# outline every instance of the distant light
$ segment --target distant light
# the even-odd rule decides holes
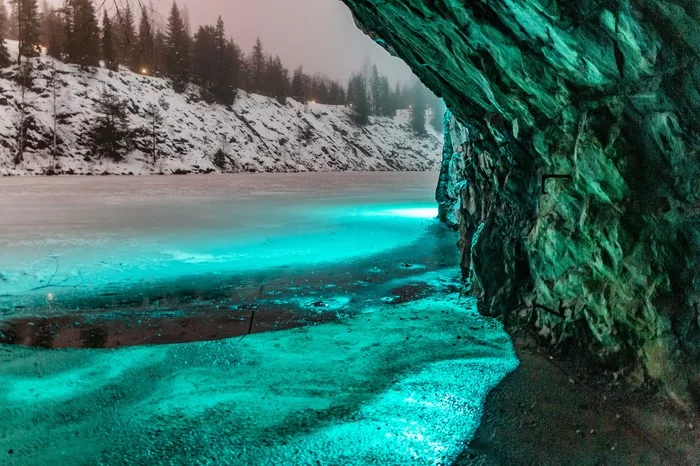
[[[54,294],[50,292],[47,295],[47,299],[48,301],[52,301],[54,298]]]
[[[365,212],[364,215],[373,216],[401,217],[406,218],[415,218],[430,219],[438,217],[438,211],[437,207],[415,207],[413,208],[406,208],[390,209],[374,210]]]
[[[144,67],[144,68],[141,69],[141,74],[146,75],[148,74],[148,69]]]
[[[387,210],[386,212],[391,215],[395,216],[413,218],[434,218],[438,216],[438,211],[437,207],[431,207],[427,208],[416,208],[394,209]]]
[[[317,102],[314,100],[312,100],[311,103],[314,104]]]

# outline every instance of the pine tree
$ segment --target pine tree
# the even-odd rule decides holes
[[[101,93],[99,100],[96,103],[96,110],[99,115],[96,120],[95,125],[92,129],[92,138],[95,151],[98,156],[105,156],[119,162],[123,157],[123,154],[127,147],[128,129],[128,121],[126,107],[126,102],[114,94],[105,89]]]
[[[372,112],[374,115],[378,115],[382,114],[383,103],[381,100],[380,90],[381,80],[376,65],[373,64],[369,80],[369,85],[372,104]]]
[[[106,68],[112,71],[117,71],[119,63],[116,54],[112,25],[112,24],[105,9],[103,18],[102,37],[102,55],[104,62]]]
[[[200,26],[195,36],[192,56],[193,58],[193,78],[196,84],[200,86],[203,98],[208,102],[212,102],[216,100],[216,96],[212,92],[216,78],[217,71],[216,68],[217,55],[216,50],[216,31],[214,27],[210,26]]]
[[[435,129],[436,132],[440,133],[444,131],[444,117],[446,109],[445,105],[441,99],[436,99],[432,106],[433,113],[432,114],[432,118],[430,122],[431,126]]]
[[[381,104],[380,115],[388,117],[394,117],[396,110],[393,103],[393,100],[389,83],[387,76],[384,76],[380,79],[379,92]]]
[[[346,99],[345,101],[347,105],[349,105],[354,106],[355,98],[355,76],[353,75],[350,79],[348,83],[348,89],[346,93]]]
[[[71,0],[69,4],[72,11],[72,27],[70,30],[70,46],[68,50],[68,61],[84,66],[99,66],[100,52],[100,33],[94,8],[91,0]]]
[[[230,54],[230,49],[228,46],[228,42],[225,36],[225,25],[220,15],[217,22],[214,32],[215,60],[215,72],[213,77],[212,92],[215,96],[218,102],[225,105],[231,105],[235,97],[235,92],[232,85],[233,77],[233,58]]]
[[[48,43],[49,34],[47,21],[46,20],[53,8],[48,4],[47,0],[41,0],[39,18],[39,43],[44,45]]]
[[[280,104],[285,104],[289,85],[288,82],[288,70],[283,65],[279,56],[275,56],[274,58],[270,57],[267,68],[267,77],[268,91],[269,95],[276,98]]]
[[[339,90],[340,88],[338,84],[334,81],[332,81],[330,85],[328,94],[329,102],[327,103],[334,105],[338,105],[339,95]]]
[[[0,68],[6,67],[10,65],[10,59],[8,50],[4,39],[5,39],[7,32],[7,14],[4,3],[0,0]]]
[[[176,4],[174,1],[168,21],[166,41],[165,60],[166,75],[173,80],[173,87],[176,92],[183,92],[190,78],[190,42],[184,21]]]
[[[5,5],[4,0],[0,0],[0,38],[3,39],[7,37],[7,32],[8,24],[7,25],[8,18],[8,12]]]
[[[136,71],[134,52],[137,46],[133,15],[128,1],[123,9],[118,9],[113,23],[116,27],[117,35],[116,45],[117,59],[120,64],[124,64],[133,71]]]
[[[419,135],[423,135],[426,133],[425,126],[425,113],[426,107],[425,98],[422,86],[420,82],[416,81],[413,92],[413,103],[411,107],[410,118],[410,124],[413,131]]]
[[[133,64],[134,71],[144,74],[152,74],[154,62],[154,33],[148,13],[144,6],[141,11],[141,15],[139,25],[139,31],[136,46],[134,50],[134,54],[135,60]]]
[[[279,81],[277,83],[276,97],[279,103],[286,105],[287,101],[288,94],[289,88],[289,70],[283,66],[279,57],[276,57],[276,63],[279,74],[278,77]]]
[[[349,93],[352,89],[352,99],[351,103],[355,112],[355,119],[358,124],[363,125],[369,123],[370,108],[370,104],[367,93],[366,80],[362,74],[358,74],[353,76],[350,81],[349,88]]]
[[[184,29],[187,37],[190,38],[192,37],[191,25],[190,21],[190,17],[189,13],[188,6],[185,4],[182,9],[181,16],[184,25]]]
[[[22,60],[22,55],[18,57],[19,63],[20,98],[18,104],[20,112],[18,122],[19,130],[17,135],[18,137],[17,152],[14,158],[14,163],[18,164],[23,161],[27,137],[28,123],[33,120],[32,115],[27,111],[26,100],[26,89],[31,87],[33,83],[33,75],[34,69],[33,62],[27,59]]]
[[[44,20],[47,38],[46,41],[47,53],[48,55],[57,59],[62,59],[65,49],[66,44],[65,25],[59,13],[56,9],[50,8],[45,17]]]
[[[316,80],[315,91],[315,100],[320,103],[327,103],[329,99],[329,95],[328,86],[325,79],[321,77]]]
[[[37,0],[14,0],[16,4],[19,47],[19,54],[18,61],[22,56],[27,57],[39,56],[39,51],[38,46],[40,37],[39,36],[40,32]]]
[[[231,60],[233,68],[232,77],[232,88],[235,90],[243,88],[245,84],[245,70],[243,67],[245,63],[245,57],[243,52],[239,46],[231,39],[228,42],[228,54]]]
[[[153,163],[156,163],[158,156],[158,141],[160,137],[160,130],[164,120],[164,117],[161,108],[167,110],[169,106],[164,100],[160,100],[158,105],[151,103],[147,106],[145,111],[149,124],[148,131],[151,141],[151,154],[153,158]]]
[[[237,45],[237,50],[239,59],[238,78],[238,88],[243,89],[248,92],[252,92],[250,65],[245,53]]]
[[[299,66],[298,68],[294,70],[291,85],[291,92],[293,97],[302,101],[302,102],[306,102],[305,77],[303,71],[303,67]]]
[[[6,15],[7,20],[6,27],[7,28],[5,38],[11,40],[18,40],[19,33],[18,30],[18,15],[19,0],[8,0],[10,11]]]
[[[153,48],[152,71],[154,76],[161,76],[165,75],[165,65],[166,43],[166,34],[161,30],[156,28],[153,39]]]
[[[401,88],[399,83],[397,82],[395,86],[395,88],[394,92],[392,96],[393,103],[393,107],[396,109],[402,108],[406,108],[405,107],[401,105]]]
[[[265,68],[266,62],[262,43],[259,37],[257,37],[250,59],[250,76],[252,88],[251,90],[255,93],[260,94],[266,87],[264,80],[265,80]]]

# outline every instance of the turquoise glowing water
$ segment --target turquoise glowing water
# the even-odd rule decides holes
[[[262,465],[330,464],[359,465],[450,464],[476,430],[487,391],[518,364],[501,324],[478,314],[471,298],[458,296],[456,236],[434,220],[433,190],[437,174],[363,174],[244,175],[195,177],[6,179],[0,187],[0,295],[0,323],[25,315],[26,328],[36,328],[34,318],[68,315],[65,333],[41,336],[65,349],[56,350],[0,344],[0,463],[19,465],[56,464],[207,464]],[[76,322],[81,312],[99,316],[113,324],[137,314],[126,326],[131,330],[145,320],[214,313],[236,317],[239,309],[258,309],[258,316],[292,311],[312,317],[297,327],[209,341],[99,349],[66,349],[71,332],[83,338],[84,322]],[[193,331],[203,337],[204,327],[190,322],[177,330]],[[115,335],[101,333],[101,345]],[[142,342],[159,343],[157,334]],[[330,313],[332,320],[313,319]]]
[[[349,262],[403,247],[417,241],[435,226],[436,209],[432,197],[435,174],[329,174],[292,175],[275,174],[141,178],[77,178],[5,179],[0,189],[0,248],[3,252],[0,262],[0,315],[15,315],[26,310],[17,306],[39,307],[62,302],[69,306],[71,300],[141,283],[151,286],[183,278],[208,274],[250,273],[280,268],[296,268]]]

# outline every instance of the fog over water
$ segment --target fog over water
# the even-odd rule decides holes
[[[214,0],[182,0],[177,3],[187,5],[193,32],[196,26],[202,24],[214,24],[220,13],[226,25],[227,31],[247,54],[251,49],[258,35],[269,53],[279,54],[286,67],[292,68],[303,64],[307,73],[321,72],[344,83],[351,75],[362,67],[365,59],[377,64],[381,73],[388,75],[391,81],[408,81],[412,74],[405,62],[392,56],[366,36],[355,26],[350,11],[340,0],[234,0],[230,1]],[[159,9],[170,8],[171,1],[157,0],[160,4]]]
[[[267,53],[280,56],[285,66],[292,70],[302,64],[307,74],[322,73],[345,84],[351,74],[360,70],[366,62],[376,64],[381,74],[388,76],[391,82],[409,82],[413,75],[409,67],[401,60],[392,56],[358,29],[348,8],[339,0],[176,0],[178,5],[187,11],[190,21],[192,35],[200,25],[215,24],[220,14],[225,23],[227,33],[248,55],[259,35]],[[156,23],[161,27],[165,27],[172,0],[152,0],[144,3],[153,8]],[[111,14],[130,0],[109,0],[105,3],[97,2],[97,16],[101,19],[103,7]],[[137,10],[137,5],[132,5],[137,30],[140,15]],[[49,4],[56,6],[62,5],[64,0],[48,0]]]
[[[102,292],[105,287],[122,287],[145,280],[153,286],[156,281],[203,274],[265,270],[277,267],[307,268],[319,264],[345,263],[406,246],[429,235],[438,227],[433,195],[437,173],[332,173],[276,174],[168,177],[11,178],[0,187],[0,218],[6,219],[0,226],[0,316],[38,298],[42,306],[49,292],[55,300]],[[444,243],[456,262],[455,238],[441,237],[434,247],[425,242],[422,254],[432,255]],[[394,259],[393,266],[413,259],[404,254]]]

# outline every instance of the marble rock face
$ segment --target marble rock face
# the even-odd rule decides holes
[[[510,328],[535,327],[543,340],[562,347],[575,348],[632,379],[654,381],[681,400],[693,391],[700,365],[700,132],[700,3],[692,0],[621,0],[617,2],[548,0],[344,0],[365,32],[408,63],[423,82],[444,99],[451,110],[438,199],[443,220],[457,224],[461,234],[462,268],[485,314],[500,316]]]

